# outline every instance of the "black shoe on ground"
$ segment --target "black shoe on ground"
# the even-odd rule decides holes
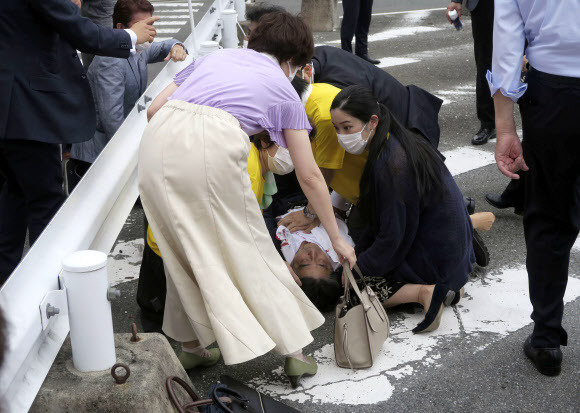
[[[483,240],[479,234],[475,229],[473,235],[473,248],[476,260],[476,264],[482,267],[486,267],[489,263],[490,259],[489,252]]]
[[[468,212],[469,215],[473,215],[475,211],[475,201],[473,198],[464,196],[463,199],[464,199],[464,203]]]
[[[512,203],[504,199],[501,195],[493,194],[486,194],[485,198],[488,203],[494,207],[500,209],[510,208],[513,207],[514,209],[514,213],[518,215],[523,215],[523,210]]]
[[[375,65],[379,64],[380,62],[380,60],[371,58],[368,54],[363,54],[365,55],[356,55],[359,57]]]
[[[496,136],[496,132],[495,129],[483,128],[482,127],[472,139],[472,144],[475,145],[482,145],[488,142],[490,140],[488,139],[492,139]]]
[[[524,344],[524,351],[527,357],[532,360],[537,370],[542,374],[549,376],[555,376],[559,375],[561,371],[562,353],[560,348],[538,348],[532,347],[531,340],[531,334],[526,340]]]

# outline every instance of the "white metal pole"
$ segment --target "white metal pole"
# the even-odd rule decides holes
[[[238,14],[240,22],[241,21],[245,21],[247,19],[245,18],[246,12],[246,4],[245,0],[235,0],[235,9]]]
[[[238,48],[237,25],[237,14],[235,10],[231,9],[228,9],[223,11],[222,17],[223,21],[223,33],[222,44],[224,48]]]
[[[62,263],[64,280],[67,291],[71,343],[74,367],[80,371],[85,372],[106,370],[115,364],[116,358],[111,308],[108,298],[107,256],[104,252],[86,250],[73,253],[65,257]]]
[[[194,46],[195,51],[194,52],[194,57],[197,52],[199,48],[197,41],[196,33],[195,28],[195,23],[194,19],[192,3],[191,0],[188,0],[188,4],[190,23],[192,42]]]

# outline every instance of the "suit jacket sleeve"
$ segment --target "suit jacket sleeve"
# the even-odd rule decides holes
[[[148,50],[147,59],[147,63],[155,63],[164,61],[165,57],[168,55],[172,48],[178,41],[173,39],[169,39],[162,42],[154,42]]]
[[[89,70],[95,74],[95,80],[93,84],[93,91],[96,109],[99,114],[101,121],[101,125],[108,140],[110,140],[124,121],[124,114],[125,76],[126,71],[124,65],[126,63],[123,59],[109,58],[103,58],[98,60],[98,66],[93,67],[95,60]]]
[[[50,27],[75,48],[82,52],[105,56],[122,57],[129,57],[132,46],[131,36],[124,30],[103,27],[94,23],[89,19],[81,16],[79,8],[69,0],[28,0],[29,7],[40,16]]]

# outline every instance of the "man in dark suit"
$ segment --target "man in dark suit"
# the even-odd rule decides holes
[[[78,6],[69,0],[1,0],[0,5],[0,175],[5,181],[0,194],[0,283],[5,282],[21,258],[28,229],[30,245],[35,241],[63,202],[60,144],[80,142],[93,138],[95,129],[95,112],[89,83],[77,54],[77,49],[83,52],[127,58],[136,44],[152,41],[156,33],[152,23],[159,18],[153,17],[125,31],[101,27],[80,15]]]
[[[476,100],[477,116],[480,122],[480,129],[472,139],[472,144],[477,145],[482,145],[488,142],[488,140],[495,137],[495,118],[494,105],[486,78],[487,71],[491,69],[493,45],[494,1],[495,0],[466,0],[466,7],[470,11],[472,24],[472,31],[474,42],[474,52],[476,67]],[[447,19],[451,21],[448,14],[450,10],[456,10],[460,18],[463,0],[452,0],[447,9]]]
[[[379,102],[387,106],[399,121],[408,128],[417,131],[428,139],[435,149],[439,145],[440,131],[438,120],[438,114],[442,104],[442,100],[422,89],[413,85],[405,86],[385,71],[339,48],[328,46],[320,46],[315,48],[313,59],[314,83],[328,83],[342,89],[350,85],[360,85],[372,90]],[[310,77],[308,65],[305,70],[306,76]]]
[[[368,35],[371,21],[372,13],[373,0],[343,0],[343,18],[341,28],[341,46],[343,50],[352,53],[352,43],[353,35],[356,39],[355,44],[355,54],[361,58],[373,64],[377,64],[381,61],[369,57],[368,52]]]

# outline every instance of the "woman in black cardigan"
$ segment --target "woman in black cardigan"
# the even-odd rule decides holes
[[[358,221],[358,236],[355,240],[359,267],[367,280],[371,279],[376,293],[380,295],[387,307],[412,302],[422,303],[426,312],[425,318],[412,332],[434,331],[438,327],[444,306],[457,302],[475,261],[472,244],[473,228],[460,191],[440,157],[424,138],[416,135],[402,126],[384,105],[378,103],[370,91],[360,86],[351,86],[344,89],[336,96],[331,107],[331,116],[341,145],[346,151],[356,154],[368,151],[368,158],[360,183],[360,198],[352,221]]]

